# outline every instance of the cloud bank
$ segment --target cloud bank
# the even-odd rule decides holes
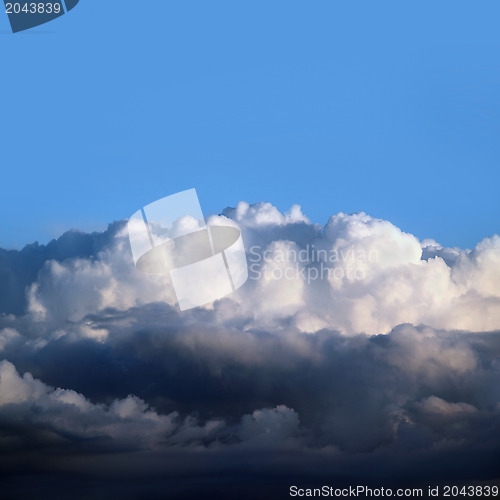
[[[59,485],[85,477],[82,498],[112,491],[135,498],[145,494],[153,499],[159,490],[181,497],[213,494],[219,498],[259,494],[287,497],[289,485],[298,481],[319,486],[326,480],[346,483],[399,481],[405,484],[449,480],[499,482],[500,439],[500,236],[487,237],[473,249],[444,248],[432,239],[421,241],[388,222],[362,214],[334,214],[324,226],[310,222],[297,205],[284,215],[269,203],[252,205],[242,202],[210,220],[213,225],[232,219],[240,225],[247,253],[250,279],[231,296],[191,311],[179,312],[173,287],[166,278],[139,273],[133,266],[125,221],[113,223],[104,233],[85,234],[72,231],[46,246],[31,245],[20,251],[0,251],[0,461],[8,494],[36,497],[36,488],[46,488],[53,496],[69,487],[54,488],[39,478],[56,478]],[[33,491],[21,481],[27,474],[37,478]],[[196,487],[187,478],[197,477]]]

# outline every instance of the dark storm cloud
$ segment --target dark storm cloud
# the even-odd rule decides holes
[[[130,313],[138,323],[124,329],[123,314],[118,314],[117,326],[109,315],[104,319],[109,335],[106,344],[86,339],[68,340],[62,338],[28,354],[4,353],[19,365],[32,366],[53,386],[65,386],[83,394],[90,398],[87,411],[74,415],[75,410],[62,400],[54,409],[42,404],[35,413],[37,419],[29,422],[27,407],[15,408],[12,403],[2,405],[3,424],[28,420],[32,434],[38,425],[45,436],[48,427],[73,445],[84,437],[78,434],[78,425],[90,432],[97,410],[108,419],[119,414],[101,407],[117,408],[132,393],[153,406],[155,416],[174,422],[192,422],[172,435],[161,427],[157,433],[152,426],[139,430],[144,417],[139,405],[128,417],[130,428],[121,433],[122,418],[106,421],[115,435],[106,435],[104,424],[94,424],[99,433],[86,436],[88,448],[94,439],[96,450],[126,446],[140,447],[143,432],[165,454],[172,446],[237,449],[251,445],[256,448],[289,449],[296,453],[313,451],[353,458],[358,455],[394,453],[429,454],[429,458],[453,451],[459,456],[471,448],[500,446],[499,437],[499,333],[477,334],[435,331],[426,327],[401,326],[384,336],[346,338],[334,332],[272,334],[268,332],[245,332],[207,325],[203,331],[193,330],[181,323],[172,327],[164,327],[173,313],[166,307],[163,312],[146,307],[144,311],[135,310]],[[203,428],[212,428],[212,434],[204,434]],[[466,463],[470,471],[478,469],[471,463]],[[23,392],[13,387],[14,395]]]
[[[10,494],[36,498],[37,486],[63,498],[72,480],[81,485],[82,497],[108,498],[111,493],[127,498],[194,495],[217,490],[217,498],[242,497],[241,484],[254,485],[246,490],[249,496],[268,491],[271,498],[287,497],[287,485],[302,481],[317,486],[323,483],[357,484],[361,481],[415,483],[445,480],[498,480],[500,442],[500,320],[498,283],[500,238],[485,239],[473,252],[444,248],[430,240],[422,242],[387,223],[362,214],[333,216],[324,228],[310,223],[296,206],[285,216],[268,204],[242,205],[225,213],[240,223],[247,248],[255,245],[270,258],[261,266],[281,267],[280,252],[306,248],[309,244],[335,253],[377,250],[378,260],[353,262],[366,271],[366,280],[333,279],[320,281],[252,279],[238,292],[209,306],[179,313],[169,281],[149,277],[134,270],[123,222],[114,224],[103,234],[70,233],[47,246],[2,253],[0,293],[3,314],[0,318],[0,466]],[[353,258],[334,263],[337,269],[349,270]],[[34,490],[21,483],[22,475],[32,475]]]

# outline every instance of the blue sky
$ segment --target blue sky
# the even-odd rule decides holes
[[[6,15],[0,16],[0,39],[3,63],[0,150],[1,185],[0,247],[18,247],[35,240],[44,242],[70,228],[97,229],[111,221],[128,217],[144,204],[181,190],[196,187],[205,212],[216,212],[243,199],[250,202],[269,201],[283,210],[298,202],[313,221],[324,223],[331,213],[363,211],[390,221],[421,238],[432,237],[446,245],[470,247],[486,236],[499,232],[500,202],[498,197],[500,148],[500,4],[496,1],[356,1],[350,0],[280,1],[174,1],[82,0],[72,12],[35,30],[12,35]]]

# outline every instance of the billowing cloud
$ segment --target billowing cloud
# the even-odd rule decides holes
[[[0,463],[15,478],[27,471],[40,473],[44,454],[53,454],[48,470],[55,474],[83,471],[93,477],[99,467],[113,475],[219,477],[226,475],[258,483],[270,474],[284,483],[296,475],[309,481],[335,474],[338,481],[409,478],[418,483],[430,478],[497,481],[500,414],[500,237],[487,237],[473,249],[444,248],[432,239],[422,241],[389,223],[363,214],[334,214],[324,227],[310,222],[297,205],[284,215],[270,204],[240,204],[209,221],[217,225],[233,218],[242,230],[249,266],[249,281],[235,293],[212,304],[180,313],[169,278],[142,274],[133,266],[125,223],[115,223],[103,234],[69,233],[45,246],[30,246],[19,252],[0,252],[0,361],[0,440],[6,459]],[[184,482],[177,491],[182,498]]]
[[[419,241],[412,235],[404,233],[387,221],[372,218],[362,213],[353,215],[339,214],[332,216],[324,228],[310,223],[297,205],[285,216],[269,204],[249,205],[242,202],[234,209],[226,209],[225,215],[234,218],[241,227],[247,250],[250,273],[249,282],[229,298],[235,303],[227,320],[242,319],[247,327],[276,328],[281,323],[292,324],[301,331],[312,332],[322,328],[336,329],[346,334],[366,333],[375,334],[386,333],[400,323],[424,324],[441,329],[460,329],[470,331],[497,330],[500,325],[500,236],[487,237],[472,251],[442,248],[432,240]],[[116,225],[108,230],[107,237],[91,256],[73,257],[47,260],[31,283],[23,282],[26,292],[26,308],[34,317],[48,324],[59,325],[65,321],[79,322],[87,315],[107,308],[124,309],[161,300],[175,307],[176,299],[172,285],[168,278],[140,273],[132,266],[126,228]],[[211,223],[217,224],[224,216],[212,217]],[[13,277],[3,285],[11,288]]]
[[[82,395],[72,390],[51,387],[36,379],[29,373],[19,374],[12,363],[4,360],[0,364],[0,417],[4,424],[16,425],[20,416],[24,425],[39,431],[39,435],[48,441],[94,441],[99,448],[120,449],[153,449],[163,446],[183,446],[198,447],[202,443],[209,446],[218,444],[218,440],[233,436],[235,443],[249,443],[281,446],[284,439],[291,438],[299,425],[298,417],[294,411],[282,405],[269,409],[261,409],[242,417],[241,424],[230,427],[221,419],[211,419],[200,425],[197,419],[189,416],[182,420],[177,412],[161,416],[138,397],[130,395],[123,399],[114,400],[109,404],[94,404]],[[8,439],[4,446],[9,446]]]

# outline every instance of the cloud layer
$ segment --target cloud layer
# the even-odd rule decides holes
[[[132,263],[125,222],[116,222],[101,234],[68,233],[46,246],[31,245],[20,251],[0,251],[0,421],[1,462],[11,492],[16,491],[22,474],[44,473],[67,477],[78,472],[95,478],[98,470],[109,479],[125,473],[134,477],[177,478],[171,485],[173,495],[186,492],[185,475],[219,478],[217,484],[230,496],[235,493],[225,481],[232,477],[235,485],[251,480],[256,485],[273,476],[279,492],[294,474],[305,482],[334,477],[337,481],[424,480],[463,479],[497,481],[500,438],[500,236],[487,237],[472,250],[444,248],[432,240],[421,241],[391,224],[362,214],[334,214],[324,227],[310,222],[297,205],[284,215],[270,204],[240,204],[211,219],[213,225],[232,218],[241,227],[249,265],[249,280],[238,292],[207,306],[180,313],[171,283],[166,278],[139,273]]]

